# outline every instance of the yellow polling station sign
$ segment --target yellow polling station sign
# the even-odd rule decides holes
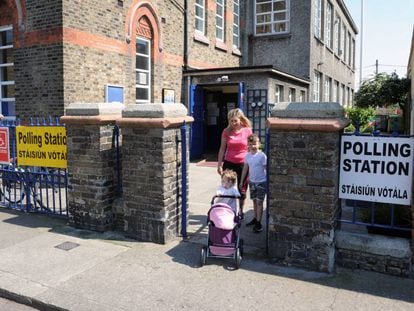
[[[62,126],[16,126],[16,133],[17,159],[19,165],[35,166],[59,168],[67,168],[67,156],[66,133],[66,128]]]

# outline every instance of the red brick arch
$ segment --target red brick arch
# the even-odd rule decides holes
[[[159,55],[162,50],[162,41],[160,29],[160,22],[158,17],[159,15],[155,9],[149,1],[134,0],[129,9],[127,14],[125,27],[126,29],[126,38],[128,42],[132,41],[135,42],[135,40],[131,40],[137,35],[137,30],[139,25],[138,21],[145,22],[146,26],[151,32],[154,49],[154,59],[158,59]]]
[[[25,21],[26,17],[26,6],[24,0],[7,0],[3,2],[0,1],[0,7],[3,8],[5,7],[7,9],[0,9],[0,25],[12,24],[16,30],[24,30]]]

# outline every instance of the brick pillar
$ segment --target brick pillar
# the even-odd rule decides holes
[[[344,117],[344,110],[338,103],[287,103],[276,105],[268,121],[268,125],[270,133],[269,168],[269,211],[270,215],[269,224],[269,255],[279,262],[286,265],[292,265],[322,272],[332,272],[334,268],[335,252],[335,231],[337,224],[335,220],[340,212],[338,193],[339,163],[340,147],[340,136],[343,129],[349,122]]]
[[[192,118],[187,116],[187,110],[183,104],[141,104],[139,105],[130,105],[123,111],[122,118],[117,121],[122,130],[123,136],[123,231],[129,236],[137,240],[154,242],[162,244],[176,238],[180,232],[181,200],[180,194],[181,188],[181,140],[180,128],[184,121],[192,123]]]
[[[83,103],[69,105],[60,121],[66,124],[67,134],[68,162],[68,189],[69,221],[72,226],[97,231],[113,230],[113,217],[112,206],[116,193],[116,152],[113,137],[113,130],[116,118],[121,118],[122,104],[89,104]]]

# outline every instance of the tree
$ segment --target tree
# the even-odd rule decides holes
[[[367,107],[386,107],[394,105],[398,105],[404,111],[408,102],[408,96],[410,88],[410,80],[407,78],[399,78],[397,74],[393,73],[390,75],[386,73],[379,73],[374,78],[363,82],[359,90],[355,95],[355,105],[362,108]]]

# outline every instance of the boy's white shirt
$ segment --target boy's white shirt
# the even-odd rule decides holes
[[[245,159],[245,163],[248,165],[249,169],[249,181],[256,183],[265,182],[266,180],[266,168],[267,156],[260,150],[259,150],[254,154],[250,152],[246,154]]]

